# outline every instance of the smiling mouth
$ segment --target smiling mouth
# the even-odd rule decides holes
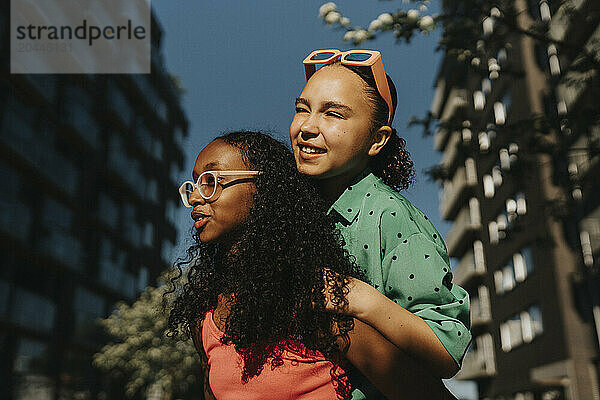
[[[327,150],[325,149],[311,146],[303,145],[299,144],[298,146],[301,152],[312,155],[317,154],[323,154],[327,152]]]

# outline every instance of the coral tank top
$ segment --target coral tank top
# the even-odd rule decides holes
[[[320,353],[314,358],[307,358],[287,350],[282,353],[283,364],[273,369],[267,364],[259,375],[249,379],[247,383],[242,383],[242,358],[236,351],[233,345],[224,345],[220,340],[223,335],[214,322],[212,316],[212,312],[207,312],[204,319],[202,331],[202,343],[210,365],[209,376],[209,383],[213,393],[218,400],[268,400],[309,399],[322,400],[338,398],[332,382],[330,371],[332,364]],[[343,373],[340,367],[338,373]]]

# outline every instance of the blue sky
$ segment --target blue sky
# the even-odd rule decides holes
[[[186,153],[188,157],[182,178],[188,176],[197,153],[211,138],[227,130],[245,128],[269,130],[277,137],[287,142],[289,125],[293,115],[294,101],[301,91],[305,81],[301,60],[311,51],[318,48],[351,48],[350,44],[342,41],[343,32],[326,25],[317,15],[321,0],[288,1],[270,0],[238,1],[223,0],[218,2],[179,0],[176,7],[166,0],[155,0],[152,5],[165,31],[163,47],[168,70],[179,77],[186,92],[183,105],[191,126]],[[392,33],[382,34],[377,40],[367,42],[361,47],[377,49],[382,52],[385,67],[398,89],[399,102],[395,124],[399,134],[406,139],[418,172],[417,183],[404,194],[429,216],[443,235],[450,225],[441,221],[438,210],[438,187],[427,180],[422,170],[439,162],[440,155],[434,151],[431,138],[423,138],[418,128],[409,130],[406,125],[410,115],[423,115],[429,108],[433,94],[433,83],[441,54],[434,52],[438,37],[438,31],[428,36],[419,35],[408,45],[396,43]],[[338,2],[339,9],[355,23],[365,26],[382,12],[408,7],[400,2],[365,0],[349,2]]]
[[[183,98],[183,106],[190,123],[185,166],[181,180],[189,178],[198,151],[218,134],[233,129],[256,129],[270,132],[287,143],[289,128],[294,109],[294,100],[300,93],[305,82],[304,72],[301,61],[311,51],[318,48],[352,49],[351,44],[342,41],[343,31],[333,29],[318,18],[318,10],[323,0],[289,0],[217,1],[179,0],[175,3],[169,0],[153,0],[152,5],[164,30],[163,48],[167,69],[179,77],[186,92]],[[398,91],[398,106],[394,124],[400,135],[405,138],[417,169],[417,183],[403,194],[428,215],[443,236],[451,226],[440,219],[438,208],[438,186],[427,179],[423,170],[439,162],[440,154],[434,151],[432,138],[423,138],[418,128],[408,129],[406,125],[411,115],[422,116],[429,109],[434,90],[433,84],[442,53],[435,53],[439,32],[435,31],[428,36],[417,35],[409,45],[396,43],[392,33],[383,34],[375,40],[364,43],[360,47],[381,50],[386,71],[393,79]],[[356,25],[366,26],[381,13],[411,6],[398,1],[361,0],[357,1],[337,1],[339,10]],[[182,208],[180,232],[185,235],[192,223],[186,210]],[[433,2],[429,12],[437,13],[437,2]],[[185,241],[180,235],[180,245]]]

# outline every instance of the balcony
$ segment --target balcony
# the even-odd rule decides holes
[[[493,342],[491,334],[487,333],[476,338],[463,359],[462,368],[456,376],[455,378],[459,380],[467,380],[480,379],[495,376],[496,374],[495,358]]]
[[[485,378],[494,376],[496,373],[496,369],[493,360],[488,360],[484,355],[482,350],[472,352],[468,352],[465,356],[463,360],[462,368],[455,377],[458,380],[471,380]]]
[[[467,91],[464,89],[452,88],[449,93],[443,109],[439,118],[441,123],[447,123],[456,118],[456,114],[462,109],[466,108],[467,104]],[[447,146],[447,142],[452,132],[444,128],[437,130],[434,140],[434,146],[438,151],[442,151]],[[440,90],[443,92],[443,88],[436,90],[436,98],[432,107],[436,115],[441,112],[438,109],[441,102],[441,97],[439,96]]]
[[[477,184],[477,177],[475,163],[473,159],[470,158],[465,161],[465,167],[462,167],[457,170],[452,180],[444,183],[444,187],[441,195],[440,210],[443,219],[450,220],[455,216],[459,208],[466,199],[467,189],[475,187]]]
[[[448,143],[444,152],[441,159],[440,164],[449,170],[450,173],[452,173],[455,167],[458,160],[459,152],[459,147],[461,143],[461,137],[459,131],[454,131],[450,136]]]
[[[564,4],[558,9],[552,17],[549,26],[549,31],[551,38],[560,41],[565,40],[565,38],[573,39],[577,39],[585,29],[587,25],[584,16],[593,15],[594,7],[597,0],[574,0]],[[590,23],[593,23],[594,19],[590,17]],[[576,20],[577,24],[571,21]],[[575,19],[572,18],[575,14]]]
[[[454,282],[463,287],[468,286],[476,278],[483,276],[485,274],[486,270],[483,254],[482,242],[476,241],[473,246],[473,250],[469,250],[463,257],[454,272]]]
[[[448,130],[443,128],[439,128],[435,131],[434,138],[434,148],[438,151],[443,151],[446,145],[449,134],[448,135]]]
[[[447,99],[445,106],[441,114],[440,119],[441,122],[446,122],[450,120],[455,117],[456,113],[461,109],[467,106],[468,103],[467,98],[467,89],[453,88],[450,92]]]
[[[470,302],[471,310],[471,327],[473,328],[479,326],[485,325],[491,322],[491,309],[490,304],[489,291],[486,286],[480,286],[478,290],[478,296],[472,298]]]
[[[598,207],[579,222],[582,249],[584,253],[584,259],[591,257],[600,253],[600,207]]]
[[[475,198],[471,198],[469,202],[469,206],[462,209],[454,221],[453,225],[446,237],[446,241],[449,257],[459,257],[463,255],[466,250],[468,245],[470,242],[470,238],[477,230],[481,229],[481,219],[479,207],[479,201]]]

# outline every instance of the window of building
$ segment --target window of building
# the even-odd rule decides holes
[[[184,146],[184,139],[185,141],[183,129],[180,127],[176,127],[176,128],[173,133],[173,137],[174,141],[178,146],[181,150]]]
[[[475,369],[489,376],[493,375],[496,371],[493,339],[490,333],[484,333],[484,334],[474,337],[467,350],[467,354],[465,357],[465,363],[469,365],[468,369]]]
[[[51,255],[61,262],[76,270],[82,270],[84,266],[82,262],[83,254],[83,250],[82,245],[79,239],[72,231],[73,214],[71,210],[54,199],[46,198],[44,202],[42,221],[45,230],[45,234],[41,236],[39,244],[41,249],[46,253]]]
[[[187,179],[182,176],[182,170],[181,170],[176,162],[172,162],[170,168],[170,176],[173,182],[174,182],[178,185],[182,183],[182,182]],[[190,179],[192,178],[187,178]]]
[[[138,119],[136,124],[135,135],[137,143],[142,147],[147,154],[153,155],[153,141],[151,132],[147,128],[145,123],[142,119]]]
[[[481,91],[474,91],[473,95],[473,99],[474,109],[480,111],[484,109],[485,107],[485,96],[483,92]]]
[[[63,353],[59,378],[60,380],[60,390],[58,395],[58,399],[65,400],[69,399],[82,400],[91,400],[92,398],[90,391],[90,382],[94,382],[97,378],[97,372],[90,361],[90,356],[84,352],[80,353],[79,351],[68,350]]]
[[[158,203],[159,199],[158,192],[158,185],[156,180],[149,178],[151,179],[146,179],[146,190],[145,199],[148,199],[154,202],[154,203]]]
[[[496,57],[498,61],[498,63],[502,66],[504,66],[507,61],[508,53],[506,48],[504,47],[500,49],[499,49]]]
[[[159,160],[162,159],[163,155],[163,145],[161,141],[157,138],[154,138],[153,149],[153,154],[155,158]]]
[[[504,125],[504,124],[506,120],[506,110],[505,105],[501,102],[495,102],[493,107],[495,124],[498,125]]]
[[[491,319],[490,297],[488,288],[482,285],[478,287],[477,296],[472,298],[470,303],[471,305],[471,321],[487,321]]]
[[[491,143],[490,138],[487,132],[479,132],[478,137],[480,152],[484,153],[488,151],[491,145]]]
[[[533,305],[527,309],[511,317],[500,325],[501,348],[504,352],[508,352],[517,347],[523,344],[530,343],[536,337],[543,333],[542,315],[539,306]]]
[[[24,339],[20,339],[16,347],[16,352],[13,366],[13,370],[15,379],[14,384],[14,398],[19,400],[30,399],[53,399],[55,388],[52,380],[48,377],[50,356],[47,344],[39,341]]]
[[[163,122],[167,122],[167,108],[165,102],[160,97],[152,82],[148,76],[140,75],[133,75],[133,79],[139,89],[142,93],[142,97],[150,106]],[[153,60],[156,61],[160,51],[161,50],[153,48],[152,53]]]
[[[57,88],[56,82],[57,80],[55,75],[49,74],[25,74],[24,76],[28,80],[30,84],[34,86],[42,96],[44,98],[50,103],[53,103],[56,97]]]
[[[75,195],[79,182],[81,172],[77,166],[70,160],[66,158],[61,154],[57,152],[53,152],[48,149],[40,149],[40,158],[38,161],[37,165],[40,171],[51,181],[57,186],[71,195]]]
[[[473,254],[475,270],[477,271],[484,272],[486,271],[485,261],[483,248],[483,244],[480,240],[476,240],[473,244]]]
[[[136,280],[132,273],[126,270],[127,260],[127,254],[123,251],[118,249],[112,244],[110,240],[106,238],[102,238],[100,243],[99,260],[99,280],[108,287],[121,294],[129,298],[134,298],[136,289]]]
[[[462,141],[465,145],[470,143],[472,139],[472,132],[470,128],[470,121],[466,120],[463,123],[463,127],[461,131]]]
[[[9,234],[22,240],[26,240],[30,231],[32,220],[31,209],[25,205],[20,201],[21,179],[20,175],[13,169],[0,162],[0,227]]]
[[[161,250],[161,254],[164,261],[165,262],[170,265],[173,262],[174,246],[169,240],[163,240]]]
[[[497,59],[493,57],[488,59],[488,61],[489,79],[494,80],[498,78],[499,77],[499,73],[501,69],[500,65],[498,63]]]
[[[75,290],[73,300],[74,322],[74,331],[75,335],[83,339],[93,339],[97,328],[96,323],[96,319],[104,316],[105,303],[103,298],[82,287],[77,287]]]
[[[492,244],[496,244],[500,241],[507,238],[509,232],[513,227],[518,218],[524,216],[527,211],[526,199],[524,193],[518,192],[513,197],[506,200],[506,208],[497,217],[495,221],[491,221],[488,225],[490,237],[490,241]],[[489,190],[493,190],[493,179],[489,178],[488,181]],[[484,181],[484,189],[485,187],[485,179]]]
[[[495,194],[495,187],[492,176],[488,174],[487,174],[483,176],[482,183],[483,181],[484,196],[487,198],[493,198]]]
[[[524,392],[516,392],[513,399],[516,400],[535,400],[535,397],[533,392],[528,391]]]
[[[57,186],[70,194],[74,194],[79,178],[80,172],[71,161],[61,155],[55,145],[55,135],[54,128],[49,124],[44,124],[37,126],[36,110],[32,107],[25,104],[13,96],[9,96],[5,105],[5,112],[2,124],[2,133],[0,137],[6,144],[30,163],[47,179]]]
[[[472,197],[474,198],[469,199],[469,213],[468,215],[469,219],[468,221],[469,225],[474,226],[479,226],[481,223],[481,217],[479,201],[476,197]]]
[[[56,305],[48,299],[40,295],[28,291],[20,287],[16,287],[13,292],[12,306],[11,307],[10,318],[14,323],[31,329],[43,331],[51,331],[54,325],[56,310]]]
[[[544,22],[546,23],[550,22],[551,18],[551,12],[550,7],[547,1],[542,0],[539,4],[540,19]]]
[[[113,80],[108,81],[107,92],[108,103],[113,111],[118,115],[126,126],[130,126],[132,120],[133,112],[131,107],[127,98],[123,92],[117,85]]]
[[[35,135],[33,125],[36,120],[35,108],[26,105],[14,96],[8,96],[5,103],[5,111],[2,120],[2,134],[0,138],[12,148],[19,153],[25,156],[26,151],[33,140]]]
[[[133,158],[128,155],[124,141],[118,134],[113,134],[109,140],[108,153],[108,159],[109,167],[127,183],[132,189],[135,188],[134,193],[140,196],[143,196],[145,188],[145,180],[140,171],[139,160]]]
[[[127,241],[134,247],[138,247],[142,238],[142,230],[140,225],[138,224],[136,216],[136,208],[132,203],[128,202],[124,202],[122,206],[122,228],[123,234]]]
[[[166,216],[168,221],[172,223],[173,227],[178,225],[178,218],[177,220],[178,213],[178,209],[177,204],[175,201],[171,200],[167,200],[166,205]]]
[[[118,220],[119,218],[119,208],[117,204],[107,193],[101,192],[98,199],[98,215],[101,220],[114,229],[117,229]]]
[[[148,285],[149,274],[148,273],[148,268],[144,266],[143,266],[139,268],[138,273],[138,281],[137,283],[138,287],[138,291],[143,291]]]
[[[534,268],[532,253],[532,249],[528,246],[523,248],[518,252],[513,254],[506,265],[502,268],[494,272],[494,279],[496,294],[503,294],[511,291],[520,283],[524,282],[527,278],[533,272]]]
[[[548,63],[551,75],[555,77],[561,74],[560,64],[557,52],[557,48],[554,44],[550,44],[547,49],[548,59]]]
[[[91,96],[78,87],[70,86],[65,89],[65,93],[62,98],[63,102],[63,109],[64,121],[73,127],[86,142],[95,148],[99,145],[99,127],[91,112],[93,104]]]
[[[151,247],[153,243],[154,227],[152,223],[150,222],[146,222],[144,226],[143,235],[143,244],[146,246]]]
[[[9,313],[10,287],[10,285],[7,281],[0,279],[0,319],[5,319],[8,317]]]
[[[109,139],[108,150],[108,165],[110,166],[119,174],[128,169],[129,165],[129,161],[127,156],[125,143],[122,138],[118,134],[114,133]]]
[[[502,171],[499,165],[495,165],[492,169],[491,174],[493,182],[494,187],[497,188],[501,186],[503,182],[503,176]]]
[[[515,165],[518,160],[518,152],[519,148],[516,143],[510,143],[508,148],[501,148],[499,151],[499,165],[502,171],[507,171],[511,169]]]
[[[51,254],[74,269],[79,270],[83,270],[83,249],[79,237],[73,233],[72,228],[73,216],[71,210],[58,202],[52,199],[47,198],[44,203],[44,214],[42,220],[46,229],[48,234],[42,237],[41,243],[45,243],[44,249]]]

